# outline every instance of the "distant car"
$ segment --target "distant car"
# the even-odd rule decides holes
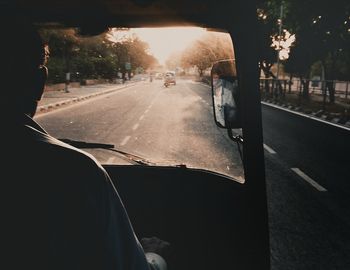
[[[171,84],[177,85],[176,84],[176,80],[175,73],[173,72],[166,72],[164,78],[164,85],[167,86]]]
[[[161,73],[156,73],[155,78],[156,79],[160,80],[163,79],[163,74]]]

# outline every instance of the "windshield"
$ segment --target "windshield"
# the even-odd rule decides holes
[[[50,51],[50,58],[48,63],[49,77],[44,96],[39,105],[36,120],[52,135],[59,138],[98,143],[113,144],[116,149],[135,155],[140,156],[157,165],[184,165],[188,167],[208,170],[227,175],[240,182],[244,182],[243,165],[238,147],[227,135],[227,131],[218,127],[214,122],[212,99],[210,84],[210,69],[215,60],[232,59],[234,55],[232,42],[229,34],[220,32],[208,32],[201,28],[188,27],[186,28],[166,28],[112,29],[108,32],[94,37],[80,37],[75,29],[43,29],[42,35]],[[87,149],[83,150],[90,153],[103,164],[131,164],[128,160],[124,159],[112,152],[104,149]],[[238,128],[234,133],[241,134]]]

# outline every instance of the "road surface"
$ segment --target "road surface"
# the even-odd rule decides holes
[[[272,269],[328,269],[350,269],[350,235],[349,194],[350,190],[349,157],[349,132],[262,105],[263,118],[265,157],[269,213]],[[208,86],[190,81],[179,81],[177,85],[165,89],[160,80],[151,82],[143,82],[134,86],[38,116],[37,120],[55,137],[96,142],[113,143],[118,148],[166,164],[179,164],[184,163],[190,166],[210,169],[232,175],[239,179],[243,177],[239,154],[236,145],[231,142],[224,131],[217,128],[213,120],[210,90]],[[93,152],[102,163],[112,163],[119,162],[116,157],[102,150]]]
[[[267,186],[269,199],[272,257],[274,269],[350,269],[350,170],[348,169],[350,149],[350,131],[284,111],[262,104],[264,138],[266,153],[265,158],[266,164]]]
[[[147,158],[153,162],[172,165],[185,164],[189,167],[204,168],[233,176],[241,182],[244,178],[243,167],[237,146],[228,139],[226,131],[218,128],[213,121],[213,112],[210,93],[207,89],[186,81],[178,81],[177,85],[172,85],[167,88],[163,86],[162,80],[155,80],[151,82],[141,82],[135,86],[126,88],[67,107],[40,115],[36,118],[45,128],[51,134],[58,138],[66,138],[91,142],[98,142],[114,144],[118,149]],[[103,163],[118,163],[117,157],[109,152],[103,151],[93,151],[97,158]]]

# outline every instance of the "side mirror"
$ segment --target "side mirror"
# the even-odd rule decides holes
[[[212,67],[211,72],[211,80],[212,92],[214,111],[214,118],[217,125],[221,128],[231,129],[235,129],[242,128],[239,97],[238,83],[235,60],[231,59],[229,60],[224,60],[216,62]]]

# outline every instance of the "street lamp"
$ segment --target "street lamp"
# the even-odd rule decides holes
[[[281,2],[280,11],[280,18],[278,19],[279,29],[278,43],[277,60],[277,75],[276,73],[277,81],[279,78],[279,74],[280,58],[281,44],[280,46],[281,41],[282,27],[283,21],[282,23],[283,11],[283,2]]]

